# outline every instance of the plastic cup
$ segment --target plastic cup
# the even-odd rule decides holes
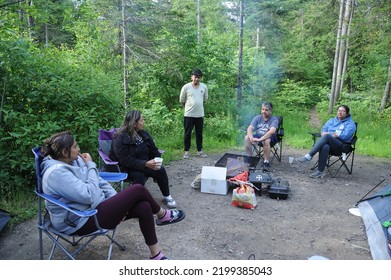
[[[159,167],[160,170],[163,160],[163,158],[159,157],[155,157],[154,160],[155,162]]]
[[[289,157],[289,163],[292,164],[294,160],[294,157]]]

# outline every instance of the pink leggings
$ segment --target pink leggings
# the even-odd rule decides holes
[[[115,228],[121,221],[133,218],[139,218],[139,225],[147,245],[154,245],[158,242],[155,229],[155,223],[154,214],[158,213],[161,207],[155,200],[147,189],[143,186],[139,184],[131,185],[115,195],[99,204],[96,208],[98,211],[97,216],[99,224],[102,228],[111,229]],[[96,231],[97,229],[93,218],[91,217],[75,234],[81,235],[90,233]]]

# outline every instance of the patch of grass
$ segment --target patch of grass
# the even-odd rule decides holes
[[[4,209],[10,213],[11,218],[7,226],[12,227],[22,222],[36,217],[37,213],[37,198],[33,191],[28,191],[21,189],[19,189],[14,192],[12,200],[8,201],[4,201],[0,203],[0,209]]]

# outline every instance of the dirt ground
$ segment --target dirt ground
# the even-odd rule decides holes
[[[226,195],[207,194],[191,187],[191,183],[197,174],[201,173],[202,166],[213,166],[224,154],[211,154],[204,159],[193,155],[190,159],[171,162],[166,168],[169,174],[172,195],[176,199],[179,209],[185,210],[187,215],[184,221],[174,225],[156,227],[159,241],[166,255],[173,259],[182,260],[242,260],[252,258],[262,260],[305,260],[314,255],[318,255],[337,260],[370,260],[371,256],[362,219],[349,213],[349,209],[383,179],[386,181],[378,187],[381,188],[391,180],[390,161],[386,159],[355,155],[353,175],[349,175],[345,170],[341,170],[336,178],[331,178],[329,173],[322,179],[309,179],[310,169],[316,159],[308,164],[301,165],[288,163],[288,157],[302,156],[307,151],[297,150],[284,146],[282,152],[282,162],[273,161],[271,172],[273,178],[279,176],[291,182],[291,192],[286,200],[278,200],[270,198],[264,193],[257,197],[257,207],[253,210],[238,208],[231,205],[232,187]],[[7,227],[0,235],[0,260],[33,260],[39,258],[38,233],[35,219],[11,228]],[[148,259],[148,251],[143,239],[136,220],[122,222],[117,231],[117,239],[128,248],[123,252],[114,247],[112,258],[117,260],[130,259]],[[79,259],[104,259],[108,242],[104,239],[98,239],[86,251],[79,255]],[[148,179],[147,186],[156,199],[161,200],[161,195],[156,184]],[[49,247],[49,240],[44,238],[44,246],[47,254]],[[226,151],[240,154],[244,151]],[[62,255],[56,255],[60,260]]]

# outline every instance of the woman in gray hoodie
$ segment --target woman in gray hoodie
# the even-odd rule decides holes
[[[186,213],[182,210],[175,210],[163,209],[155,200],[147,189],[138,183],[118,193],[111,185],[100,177],[96,164],[88,153],[81,154],[76,141],[70,132],[66,131],[54,135],[45,140],[41,153],[45,157],[41,166],[42,174],[42,184],[44,193],[54,197],[79,210],[98,210],[97,217],[101,228],[114,229],[121,221],[133,218],[138,218],[140,228],[150,252],[150,259],[167,259],[161,251],[156,235],[154,215],[157,215],[156,224],[163,225],[175,223],[184,219]],[[97,229],[93,218],[81,218],[56,205],[46,202],[46,207],[49,212],[51,222],[56,229],[67,234],[83,235],[96,231]]]

